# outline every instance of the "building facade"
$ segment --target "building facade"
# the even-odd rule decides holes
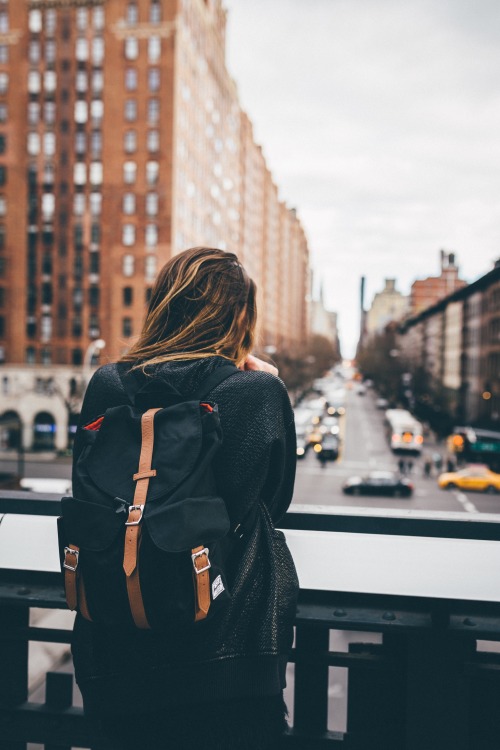
[[[492,270],[471,284],[462,287],[436,304],[403,322],[398,328],[398,347],[420,391],[420,395],[431,408],[446,415],[454,424],[467,424],[500,430],[500,261]]]
[[[251,123],[240,107],[236,88],[225,64],[226,13],[220,0],[3,0],[0,4],[0,361],[11,364],[81,366],[94,340],[106,341],[101,361],[117,359],[138,333],[157,270],[168,258],[190,246],[202,244],[238,252],[259,288],[259,332],[263,345],[289,348],[304,341],[308,333],[309,251],[299,219],[282,201],[259,146],[254,141]]]
[[[440,274],[439,276],[416,280],[412,285],[410,294],[409,309],[411,315],[415,315],[437,303],[440,300],[446,297],[466,285],[466,282],[459,278],[459,270],[454,253],[446,253],[443,249],[440,252]]]
[[[383,290],[375,294],[371,307],[366,313],[365,326],[365,334],[369,336],[379,332],[383,331],[387,324],[393,321],[398,321],[402,319],[407,311],[408,307],[408,298],[396,289],[396,283],[395,279],[385,279],[385,285]]]

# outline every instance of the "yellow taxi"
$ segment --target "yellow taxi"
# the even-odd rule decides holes
[[[444,473],[439,476],[437,481],[440,488],[445,489],[458,489],[482,491],[492,493],[500,492],[500,474],[494,473],[485,465],[470,465],[457,471]]]

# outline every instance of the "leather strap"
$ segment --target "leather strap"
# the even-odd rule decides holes
[[[65,574],[64,576],[66,600],[69,609],[73,611],[78,608],[84,618],[91,621],[91,618],[88,607],[83,579],[82,575],[78,568],[79,564],[79,556],[80,550],[76,545],[70,544],[65,548],[64,569]]]
[[[195,594],[195,622],[205,619],[207,617],[211,602],[210,593],[210,581],[209,570],[210,564],[208,556],[208,550],[201,546],[192,549],[193,561],[193,579]]]
[[[133,479],[137,482],[132,506],[130,506],[125,535],[123,568],[126,576],[127,591],[131,612],[135,625],[142,630],[150,628],[145,611],[140,585],[139,570],[139,553],[141,534],[141,525],[150,479],[156,472],[151,467],[154,443],[154,416],[160,409],[148,409],[142,416],[141,421],[142,440],[138,471],[133,475]]]
[[[64,567],[64,577],[66,600],[68,607],[71,611],[76,611],[78,604],[77,581],[77,572],[79,557],[79,549],[76,545],[70,544],[65,548]]]

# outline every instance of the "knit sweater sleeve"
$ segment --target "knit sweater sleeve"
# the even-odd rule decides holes
[[[238,522],[257,502],[262,501],[269,511],[274,523],[278,523],[288,508],[292,500],[296,463],[296,440],[293,413],[286,388],[279,378],[264,372],[242,372],[231,377],[214,390],[213,396],[219,407],[221,424],[223,432],[223,443],[214,465],[219,490],[226,501],[232,520]]]

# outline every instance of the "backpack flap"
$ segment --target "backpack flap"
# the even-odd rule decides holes
[[[65,543],[71,542],[80,548],[94,552],[98,552],[108,549],[121,529],[123,531],[127,516],[126,505],[120,504],[116,510],[107,506],[80,500],[72,497],[63,497],[62,502],[62,511],[64,522],[64,533],[67,538]]]
[[[119,496],[131,504],[136,486],[133,475],[138,465],[142,442],[141,427],[141,412],[128,405],[108,409],[101,427],[85,461],[85,469],[92,480],[99,489],[109,496],[114,497]],[[152,464],[157,473],[148,493],[148,502],[168,494],[192,473],[201,452],[203,435],[200,410],[198,402],[186,402],[159,410],[155,417],[155,447]],[[157,454],[156,446],[168,446],[168,453]]]
[[[173,553],[188,551],[199,545],[207,545],[223,538],[228,534],[230,527],[230,522],[225,503],[221,497],[213,496],[189,498],[170,504],[158,506],[146,505],[145,514],[145,521],[149,535],[155,545],[164,552]]]

